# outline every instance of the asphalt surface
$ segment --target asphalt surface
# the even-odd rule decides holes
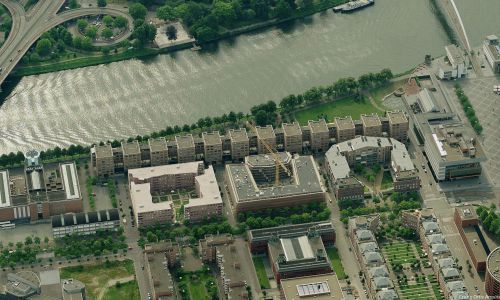
[[[9,74],[29,49],[38,39],[43,33],[58,25],[70,20],[84,16],[104,14],[115,16],[122,16],[128,19],[129,24],[133,24],[133,20],[130,15],[120,10],[113,8],[82,8],[67,11],[57,14],[65,0],[43,0],[39,2],[27,12],[26,12],[21,4],[12,0],[0,0],[0,3],[6,6],[12,17],[12,29],[6,41],[0,50],[0,86]],[[133,33],[129,30],[126,34],[120,37],[120,40],[113,42],[118,42],[129,37]]]

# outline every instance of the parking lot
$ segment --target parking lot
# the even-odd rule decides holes
[[[499,114],[500,110],[498,106],[500,102],[500,95],[493,94],[493,85],[500,85],[500,79],[496,77],[481,78],[460,81],[460,83],[465,93],[470,100],[476,112],[477,117],[484,129],[480,140],[488,158],[487,162],[483,164],[488,174],[492,184],[496,186],[500,185],[500,135],[498,131],[500,124]],[[456,110],[462,119],[466,120],[464,113],[453,90],[454,82],[449,82],[444,85],[448,88],[449,94],[455,103]]]

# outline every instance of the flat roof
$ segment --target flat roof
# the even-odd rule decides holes
[[[500,49],[498,45],[487,44],[487,50],[488,50],[495,61],[500,61]]]
[[[461,219],[464,220],[478,220],[478,216],[477,215],[475,206],[471,205],[468,205],[464,206],[460,206],[455,208],[455,209],[459,214]]]
[[[322,300],[343,299],[343,295],[337,276],[333,272],[328,274],[314,275],[289,279],[281,279],[281,287],[285,300],[296,300],[313,298],[317,300]]]
[[[348,178],[350,175],[350,168],[347,161],[346,157],[341,154],[339,149],[337,145],[333,145],[325,154],[326,161],[328,165],[333,177],[336,179]]]
[[[408,119],[407,119],[405,114],[401,111],[387,111],[386,115],[389,120],[390,123],[397,124],[404,123],[408,123]]]
[[[261,241],[265,241],[277,236],[281,237],[286,236],[290,237],[293,236],[300,236],[306,234],[311,230],[316,231],[320,235],[325,234],[330,234],[335,232],[333,226],[331,222],[310,222],[312,223],[292,224],[279,226],[275,227],[259,229],[250,230],[248,231],[250,242]]]
[[[239,129],[230,129],[229,132],[229,136],[232,142],[248,142],[249,140],[246,129],[245,128],[241,128]]]
[[[379,116],[375,113],[369,115],[367,114],[361,114],[360,118],[363,124],[367,127],[381,126],[381,122]]]
[[[231,296],[230,300],[231,299],[244,299],[241,294],[246,292],[246,288],[244,283],[249,281],[249,273],[247,272],[252,272],[252,270],[244,269],[247,265],[241,262],[242,257],[247,254],[242,251],[247,250],[246,246],[243,241],[239,242],[240,241],[236,240],[230,244],[221,245],[221,244],[216,246],[217,255],[222,255],[221,265],[223,268],[224,273],[226,278],[230,280],[230,285],[232,285],[229,292]],[[236,246],[236,243],[239,243],[239,247]]]
[[[64,188],[66,195],[66,199],[79,199],[80,197],[79,185],[75,164],[73,163],[66,163],[61,165],[62,176],[64,187]]]
[[[489,255],[487,259],[487,272],[489,272],[494,279],[498,282],[500,282],[500,247],[498,247],[492,251]]]
[[[276,137],[274,130],[272,125],[268,125],[264,127],[258,126],[256,126],[255,129],[257,136],[260,139],[272,139]]]
[[[415,167],[405,147],[405,149],[396,148],[398,149],[393,148],[391,151],[391,160],[394,168],[396,172],[406,171],[410,171],[415,170]]]
[[[100,158],[113,157],[113,149],[111,145],[112,144],[105,144],[103,145],[96,145],[94,146],[96,158]]]
[[[155,139],[151,138],[148,141],[151,153],[152,152],[167,151],[168,149],[166,140],[164,137],[160,137]]]
[[[245,164],[249,166],[251,168],[274,167],[276,166],[276,161],[275,157],[269,154],[259,154],[257,155],[246,156],[245,159]],[[292,158],[291,154],[288,152],[278,152],[277,155],[279,159],[283,164],[287,165],[291,162]]]
[[[478,231],[480,227],[476,226],[467,226],[463,228],[464,233],[467,241],[471,250],[472,250],[475,257],[478,262],[485,262],[488,256],[481,242],[481,240],[476,230],[476,227]]]
[[[153,203],[151,194],[150,189],[150,183],[136,184],[133,182],[131,182],[130,187],[130,193],[133,206],[134,210],[137,214],[141,213],[152,212],[162,210],[172,210],[172,201],[168,201]]]
[[[198,206],[212,204],[222,203],[222,198],[220,193],[219,188],[214,171],[211,165],[206,169],[205,168],[204,173],[195,177],[195,181],[198,185],[199,189],[199,194],[197,198],[190,198],[189,203],[184,205],[185,208],[193,207]]]
[[[122,142],[123,155],[136,155],[140,154],[140,146],[138,141],[136,140],[135,140],[131,142]]]
[[[164,252],[154,252],[152,253],[146,253],[146,262],[150,271],[151,276],[150,281],[154,282],[153,287],[156,294],[159,295],[166,293],[166,294],[172,294],[168,296],[161,296],[160,299],[175,299],[174,286],[173,282],[172,277],[167,266],[167,260],[165,256]]]
[[[210,133],[204,132],[202,133],[202,137],[205,144],[205,146],[216,145],[222,145],[222,141],[220,135],[218,131],[215,131]]]
[[[190,173],[199,174],[200,169],[203,169],[203,162],[199,161],[194,161],[196,162],[191,162],[176,164],[163,165],[159,166],[131,169],[128,171],[129,177],[139,180],[143,181],[153,177],[157,177],[166,175],[171,174],[169,175],[183,174]]]
[[[406,147],[400,142],[392,138],[377,137],[365,136],[361,136],[350,140],[339,143],[336,145],[340,152],[348,152],[360,150],[369,147],[373,148],[386,147],[396,147],[400,149],[406,149]]]
[[[9,175],[8,171],[4,170],[6,171],[0,171],[0,207],[8,207],[11,205],[10,194],[10,190]]]
[[[311,133],[320,133],[329,132],[329,130],[325,120],[324,119],[320,119],[318,120],[309,120],[308,122],[308,126],[310,129]]]
[[[287,261],[291,261],[301,259],[309,259],[314,257],[314,253],[312,248],[311,243],[308,237],[304,235],[304,236],[295,237],[289,238],[281,238],[280,241],[282,249]]]
[[[283,123],[282,125],[283,131],[285,136],[295,136],[302,135],[302,131],[300,125],[296,122],[292,122],[294,123]]]
[[[419,103],[423,112],[434,112],[439,111],[439,109],[436,104],[436,100],[434,96],[427,88],[423,88],[418,94],[417,96],[419,101]]]
[[[236,197],[235,202],[257,201],[282,197],[289,197],[295,195],[305,194],[324,193],[324,191],[316,164],[311,156],[298,156],[292,159],[293,184],[286,184],[274,187],[258,187],[247,164],[230,164],[226,165],[226,171],[228,175],[228,184],[233,190]]]
[[[354,129],[355,127],[354,123],[351,117],[352,116],[347,116],[343,117],[336,117],[334,120],[334,121],[337,126],[337,130],[343,130]]]
[[[194,140],[192,135],[190,134],[186,134],[188,135],[179,136],[175,136],[175,138],[177,145],[178,149],[194,148],[195,146]]]
[[[456,65],[460,64],[464,64],[465,62],[464,56],[463,56],[462,52],[459,47],[453,44],[451,44],[444,47],[447,53],[448,58],[452,64]]]

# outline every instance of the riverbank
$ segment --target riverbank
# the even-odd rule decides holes
[[[127,60],[137,58],[144,58],[161,54],[169,53],[190,48],[193,44],[183,44],[175,45],[161,49],[155,48],[129,49],[122,52],[105,54],[96,54],[78,58],[68,59],[56,62],[35,64],[33,65],[17,67],[8,77],[20,77],[54,72],[104,64]],[[347,2],[347,0],[327,0],[314,4],[309,8],[297,10],[293,12],[291,17],[280,19],[275,19],[266,21],[219,33],[218,37],[200,44],[205,45],[211,44],[243,34],[291,22],[325,11],[343,3]]]

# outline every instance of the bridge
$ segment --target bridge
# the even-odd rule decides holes
[[[21,4],[14,0],[0,0],[0,3],[4,5],[10,12],[12,19],[12,28],[10,33],[0,51],[0,86],[29,49],[40,37],[45,32],[56,26],[73,19],[85,16],[105,14],[115,16],[124,16],[128,21],[130,26],[134,23],[131,16],[120,10],[112,8],[101,8],[97,7],[91,8],[82,8],[70,10],[57,14],[64,3],[64,0],[41,0],[27,12]],[[133,33],[129,30],[120,39],[128,38]]]

